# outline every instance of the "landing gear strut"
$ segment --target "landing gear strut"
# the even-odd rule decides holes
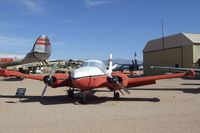
[[[86,96],[84,91],[81,91],[79,100],[78,101],[79,103],[84,104],[86,103]],[[70,88],[67,92],[68,97],[72,99],[74,99],[75,94],[74,93],[74,88]]]
[[[81,91],[81,96],[79,100],[79,103],[84,104],[86,103],[86,96],[84,91]]]
[[[120,95],[119,92],[115,92],[114,90],[114,100],[116,100],[116,101],[120,99]]]
[[[73,99],[74,97],[74,88],[70,88],[67,92],[69,97]]]

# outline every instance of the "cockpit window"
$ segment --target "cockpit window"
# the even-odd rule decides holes
[[[83,67],[99,67],[105,69],[106,69],[106,67],[104,63],[100,61],[89,61],[91,60],[87,61],[83,62],[84,63],[80,66]]]
[[[82,62],[84,63],[80,66],[83,67],[87,67],[89,64],[89,62]]]

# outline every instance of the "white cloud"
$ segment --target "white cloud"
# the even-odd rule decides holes
[[[85,0],[85,4],[88,6],[94,7],[93,6],[103,5],[111,3],[113,3],[113,1],[111,0]]]
[[[33,13],[40,14],[44,14],[45,9],[44,8],[45,3],[46,5],[46,1],[44,0],[20,0],[20,3],[24,6],[30,11]]]

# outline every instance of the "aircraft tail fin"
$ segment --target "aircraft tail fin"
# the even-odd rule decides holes
[[[34,62],[43,61],[49,58],[51,54],[51,44],[49,39],[46,35],[43,35],[39,36],[36,40],[32,49],[31,52],[28,53],[23,60],[22,63],[23,64]]]
[[[112,57],[112,53],[110,53],[109,56],[109,65],[108,72],[111,73],[112,73],[113,69],[115,69],[117,66],[117,64],[113,65]]]
[[[137,55],[135,51],[134,58],[134,63],[137,67],[137,64],[138,66]]]
[[[36,59],[45,60],[51,55],[51,45],[50,41],[46,35],[42,35],[40,36],[39,36],[34,45],[32,51],[33,55]]]

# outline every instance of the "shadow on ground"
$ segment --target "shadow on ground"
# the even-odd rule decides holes
[[[66,95],[61,95],[57,96],[46,96],[42,97],[38,96],[25,96],[21,98],[21,102],[19,99],[19,102],[26,103],[35,102],[39,102],[43,105],[50,105],[61,104],[65,104],[72,103],[76,105],[79,104],[79,96],[76,96],[72,99],[70,98]],[[94,95],[86,96],[86,104],[99,104],[104,103],[109,101],[113,101],[113,98],[111,97],[98,97]],[[121,97],[119,101],[127,101],[144,102],[158,102],[161,100],[158,98],[127,98]],[[9,95],[0,95],[0,98],[14,98],[18,99],[20,98],[15,96]],[[18,103],[15,101],[8,101],[5,103]]]
[[[155,91],[182,91],[184,93],[199,94],[200,94],[200,88],[129,88],[129,90],[140,90]]]
[[[20,81],[24,80],[24,78],[20,78],[12,77],[10,78],[6,78],[0,79],[0,81]]]

